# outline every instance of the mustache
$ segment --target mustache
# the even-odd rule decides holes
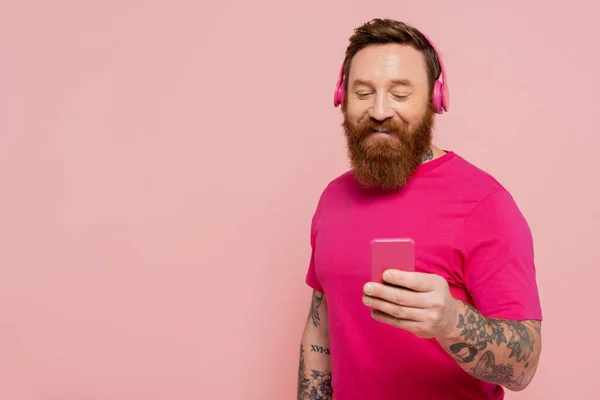
[[[391,120],[380,121],[376,120],[370,118],[358,124],[357,131],[361,133],[370,133],[374,131],[378,131],[398,134],[403,131],[402,126],[395,122]]]

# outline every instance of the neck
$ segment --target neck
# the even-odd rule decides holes
[[[429,149],[425,155],[422,159],[422,163],[425,163],[429,161],[433,160],[434,156],[434,153],[432,148],[429,148]]]
[[[441,157],[446,154],[446,152],[432,145],[429,149],[425,155],[422,160],[422,164],[431,161],[440,157]]]

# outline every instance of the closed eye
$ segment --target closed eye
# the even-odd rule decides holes
[[[373,93],[371,92],[356,92],[356,96],[357,95],[359,99],[364,98]]]

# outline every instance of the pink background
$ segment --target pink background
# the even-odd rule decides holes
[[[438,119],[436,144],[453,150],[495,175],[515,196],[535,234],[540,289],[544,308],[544,349],[538,375],[527,391],[506,396],[515,399],[594,399],[599,359],[598,245],[600,185],[596,149],[600,144],[594,117],[600,108],[597,6],[590,1],[548,2],[430,2],[254,1],[188,1],[3,1],[0,5],[0,399],[12,400],[294,399],[298,345],[311,297],[304,280],[309,254],[309,223],[323,185],[347,169],[339,110],[332,107],[333,89],[347,40],[355,26],[377,15],[410,21],[433,38],[445,56],[452,96],[452,111]]]

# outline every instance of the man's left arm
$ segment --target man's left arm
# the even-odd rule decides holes
[[[389,270],[384,275],[384,279],[389,285],[372,282],[365,285],[363,301],[372,311],[373,318],[383,323],[409,331],[422,338],[435,338],[445,351],[449,353],[466,372],[483,381],[504,386],[509,390],[518,391],[526,388],[535,374],[541,350],[541,322],[533,320],[523,321],[487,318],[474,308],[467,304],[454,298],[450,293],[447,281],[439,275],[395,270]]]
[[[466,372],[483,381],[501,385],[513,391],[519,391],[525,389],[532,380],[536,371],[542,347],[541,336],[541,320],[528,320],[520,321],[505,319],[486,318],[478,311],[470,305],[457,301],[455,326],[437,339],[440,344]]]

